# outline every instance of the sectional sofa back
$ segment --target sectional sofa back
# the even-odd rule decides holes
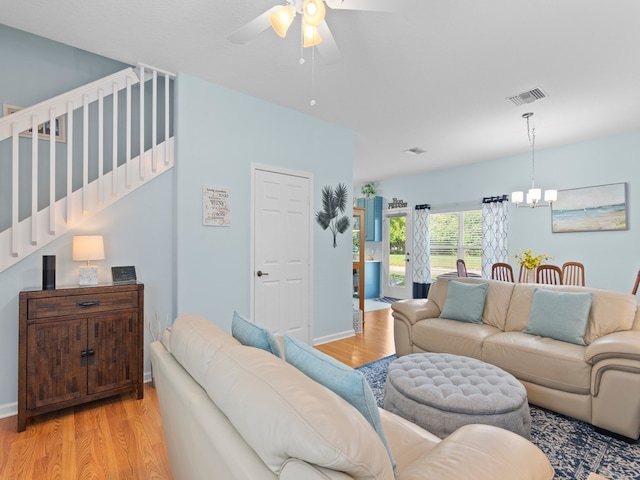
[[[393,471],[386,449],[377,434],[361,413],[336,394],[313,380],[293,366],[272,354],[260,349],[243,345],[204,317],[197,315],[182,315],[174,322],[169,339],[171,354],[205,391],[217,409],[221,410],[244,440],[274,474],[278,475],[292,459],[305,462],[308,468],[318,468],[323,478],[340,478],[393,480]],[[230,456],[238,452],[227,452]],[[243,461],[239,454],[237,461]],[[210,478],[216,478],[215,471]]]
[[[482,320],[483,324],[491,325],[503,331],[521,331],[527,328],[535,289],[540,288],[548,290],[568,292],[593,292],[593,297],[584,340],[587,345],[605,335],[619,331],[640,330],[640,312],[636,296],[627,293],[577,286],[562,286],[506,282],[474,278],[440,278],[430,288],[428,296],[432,318],[440,315],[446,302],[449,281],[456,281],[466,283],[485,283],[489,284]]]
[[[508,311],[505,331],[521,331],[527,327],[535,290],[541,289],[564,292],[591,292],[593,296],[584,339],[587,345],[605,335],[620,331],[625,331],[633,328],[638,306],[636,297],[627,293],[585,287],[548,285],[521,283],[515,285],[511,298]]]
[[[488,283],[488,287],[482,319],[483,323],[497,328],[504,331],[510,301],[514,287],[513,283],[475,278],[440,278],[430,287],[428,297],[429,303],[433,303],[436,308],[433,312],[433,317],[439,316],[443,309],[446,302],[449,281],[451,280],[466,283]]]

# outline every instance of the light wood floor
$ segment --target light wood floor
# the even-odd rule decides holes
[[[39,416],[29,421],[25,432],[17,433],[17,416],[0,419],[0,480],[172,480],[164,441],[156,391],[151,385],[147,383],[143,400],[137,400],[132,393],[57,412]],[[391,309],[365,313],[363,333],[350,338],[321,345],[318,349],[353,367],[359,366],[387,356],[394,352]]]

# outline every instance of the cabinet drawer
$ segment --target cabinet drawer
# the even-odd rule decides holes
[[[80,314],[93,313],[123,309],[138,308],[138,291],[136,290],[119,292],[87,294],[79,295],[68,295],[56,297],[36,298],[30,298],[27,303],[28,319],[38,319]]]

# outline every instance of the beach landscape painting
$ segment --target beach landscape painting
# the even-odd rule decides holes
[[[558,190],[558,198],[552,205],[552,233],[596,231],[627,230],[627,221],[626,196],[626,183],[612,184],[564,190]]]

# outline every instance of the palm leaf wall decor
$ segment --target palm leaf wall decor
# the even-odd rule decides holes
[[[350,227],[350,218],[345,215],[338,217],[346,211],[348,192],[346,185],[339,183],[334,189],[330,186],[323,187],[322,192],[322,209],[316,213],[316,220],[323,230],[330,229],[333,235],[333,248],[337,247],[337,243],[336,239],[338,233],[343,234]]]

